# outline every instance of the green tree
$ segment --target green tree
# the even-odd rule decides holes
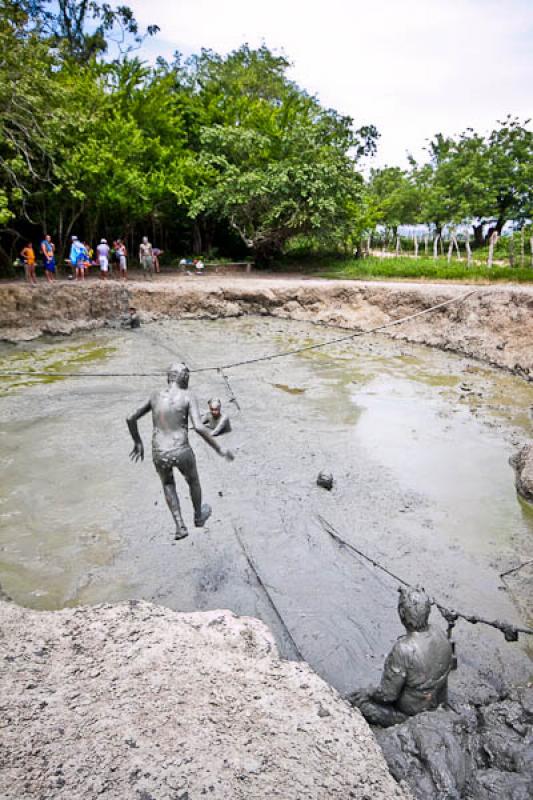
[[[489,225],[500,234],[505,223],[510,220],[522,222],[531,215],[533,200],[533,133],[517,119],[509,117],[485,137],[469,128],[455,139],[437,134],[429,145],[430,160],[427,165],[413,169],[423,194],[423,208],[427,220],[435,223],[439,229],[443,222],[472,222],[477,244],[482,244],[484,226]]]
[[[280,254],[290,238],[308,234],[316,234],[332,242],[349,234],[354,222],[353,208],[362,192],[363,182],[355,168],[356,156],[373,149],[377,133],[369,128],[354,133],[351,120],[325,109],[286,77],[288,62],[263,47],[254,52],[245,46],[224,59],[206,52],[192,65],[191,85],[197,90],[202,107],[204,125],[199,134],[198,179],[197,191],[190,206],[190,216],[223,217],[251,250],[258,262],[265,262]]]
[[[369,192],[374,202],[377,222],[391,229],[396,237],[398,226],[405,224],[414,224],[420,221],[421,199],[419,188],[410,174],[398,167],[387,167],[371,170],[369,184]]]
[[[63,54],[82,63],[108,51],[110,43],[114,44],[121,57],[139,47],[147,36],[155,35],[160,29],[155,25],[148,26],[144,33],[140,33],[138,24],[130,7],[126,5],[112,6],[108,3],[95,0],[22,0],[18,5],[22,8],[30,24],[53,46],[58,47]]]

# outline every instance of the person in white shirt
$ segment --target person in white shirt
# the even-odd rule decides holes
[[[103,280],[108,278],[109,264],[109,257],[110,249],[107,243],[107,239],[101,239],[100,243],[97,247],[97,254],[100,270],[100,276]]]

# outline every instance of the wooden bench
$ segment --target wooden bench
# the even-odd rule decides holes
[[[253,266],[251,262],[219,262],[205,262],[202,270],[197,270],[194,264],[182,265],[179,269],[184,272],[189,272],[194,274],[211,273],[220,274],[238,272],[243,272],[249,274],[252,270]]]

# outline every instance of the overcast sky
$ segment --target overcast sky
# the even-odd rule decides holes
[[[438,132],[454,134],[469,126],[483,132],[509,113],[525,119],[533,115],[533,0],[319,0],[140,0],[128,0],[141,24],[158,24],[162,32],[144,48],[143,56],[152,60],[158,53],[169,59],[176,49],[188,56],[204,47],[226,54],[245,42],[255,47],[264,42],[271,48],[283,52],[292,63],[291,77],[324,104],[352,117],[357,125],[375,123],[381,134],[376,164],[404,164],[407,151],[420,158],[426,140]]]

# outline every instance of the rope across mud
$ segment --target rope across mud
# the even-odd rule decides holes
[[[428,308],[378,326],[312,345],[307,345],[289,350],[225,364],[200,367],[190,369],[190,373],[202,373],[215,371],[221,373],[226,370],[281,358],[306,352],[325,348],[364,336],[383,331],[433,312],[454,303],[462,303],[469,297],[482,291],[481,289],[474,289],[459,296],[443,301]],[[159,377],[167,373],[159,372],[105,373],[86,372],[80,373],[75,372],[17,371],[0,371],[0,377],[29,377],[79,378],[98,377]]]

